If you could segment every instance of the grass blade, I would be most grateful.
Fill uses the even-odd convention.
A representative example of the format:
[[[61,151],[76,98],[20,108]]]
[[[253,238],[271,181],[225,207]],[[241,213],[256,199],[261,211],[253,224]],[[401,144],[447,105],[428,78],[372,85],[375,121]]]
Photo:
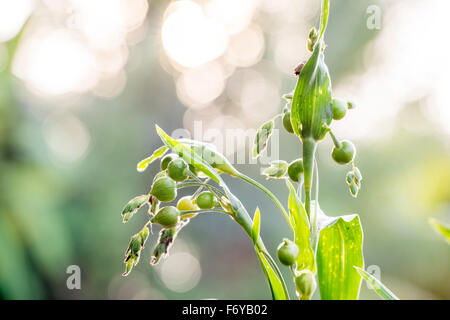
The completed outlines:
[[[137,170],[138,172],[142,172],[146,170],[146,169],[152,162],[161,157],[166,153],[169,148],[166,146],[162,146],[153,152],[152,155],[140,161],[137,166]]]
[[[260,212],[258,207],[257,207],[254,215],[252,229],[252,239],[254,243],[255,244],[256,244],[259,237],[260,231]]]
[[[399,298],[394,294],[383,284],[376,278],[372,275],[361,268],[354,266],[354,267],[365,281],[374,289],[379,296],[385,300],[399,300]]]

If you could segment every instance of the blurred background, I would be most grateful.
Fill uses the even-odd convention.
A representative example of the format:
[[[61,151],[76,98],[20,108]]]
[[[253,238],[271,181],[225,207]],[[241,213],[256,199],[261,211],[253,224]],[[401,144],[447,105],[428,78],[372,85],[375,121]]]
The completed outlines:
[[[282,110],[284,103],[280,97],[295,87],[294,67],[308,56],[305,44],[310,26],[318,24],[320,0],[210,0],[198,1],[94,0],[0,0],[0,299],[270,299],[270,294],[248,238],[236,224],[226,217],[209,215],[193,220],[178,237],[168,258],[154,268],[148,264],[158,231],[156,227],[139,264],[127,278],[122,277],[124,252],[130,236],[138,231],[146,219],[142,212],[125,225],[121,223],[120,210],[130,198],[147,192],[159,164],[154,164],[143,174],[136,173],[136,163],[162,144],[153,130],[156,122],[169,133],[178,128],[193,130],[194,122],[200,120],[204,129],[253,129]],[[450,221],[450,110],[448,97],[450,62],[450,45],[445,40],[449,26],[450,1],[442,0],[377,1],[373,0],[332,0],[328,30],[326,59],[332,77],[334,96],[351,99],[358,105],[343,121],[332,123],[338,136],[354,141],[358,149],[357,164],[365,177],[358,199],[351,198],[344,180],[346,168],[336,165],[329,155],[333,144],[328,138],[319,147],[321,207],[330,216],[359,212],[365,232],[365,266],[379,266],[382,281],[402,299],[450,299],[450,247],[427,223],[429,217]],[[271,253],[288,231],[281,214],[263,194],[236,180],[226,179],[251,213],[258,205],[262,215],[262,234]],[[289,161],[300,156],[300,145],[295,137],[280,131],[280,157]],[[238,168],[269,186],[284,202],[288,199],[282,181],[264,181],[256,165],[242,165]],[[81,267],[81,290],[69,290],[66,285],[68,265]],[[376,295],[362,283],[361,299],[377,299]],[[373,12],[380,12],[380,25],[373,27]],[[246,148],[246,143],[237,143],[237,148]]]

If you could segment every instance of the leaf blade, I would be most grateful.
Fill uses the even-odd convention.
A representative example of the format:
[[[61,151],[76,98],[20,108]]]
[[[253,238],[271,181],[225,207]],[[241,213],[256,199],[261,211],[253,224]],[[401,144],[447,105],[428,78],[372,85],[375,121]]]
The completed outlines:
[[[286,183],[290,191],[289,199],[288,201],[290,214],[295,224],[294,227],[294,241],[299,249],[299,254],[297,260],[297,270],[299,271],[307,269],[314,273],[316,272],[314,253],[311,247],[310,240],[311,235],[309,222],[303,205],[298,198],[292,183],[286,179]]]
[[[379,296],[385,300],[399,300],[399,298],[394,294],[380,281],[375,277],[361,268],[354,266],[354,267],[361,276],[375,291]]]
[[[267,260],[261,252],[260,253],[256,247],[255,248],[257,256],[262,268],[271,291],[273,300],[289,300],[289,297],[285,291],[282,283],[273,269]]]
[[[154,161],[160,158],[161,157],[166,153],[169,148],[166,146],[162,146],[156,150],[148,157],[140,161],[137,165],[137,170],[138,172],[142,172],[145,171],[148,166]]]
[[[358,298],[361,282],[361,278],[358,273],[353,266],[363,268],[363,252],[362,254],[363,234],[358,214],[331,218],[327,217],[323,214],[316,255],[320,291],[322,300],[355,300]]]
[[[252,239],[254,244],[256,245],[258,239],[260,234],[260,211],[258,207],[257,207],[254,215],[252,229]]]

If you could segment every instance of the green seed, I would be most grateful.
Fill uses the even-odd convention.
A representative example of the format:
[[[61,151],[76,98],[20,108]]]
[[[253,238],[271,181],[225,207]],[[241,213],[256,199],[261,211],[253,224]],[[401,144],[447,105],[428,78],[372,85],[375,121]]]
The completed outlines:
[[[303,270],[295,279],[295,282],[296,286],[300,299],[305,300],[309,300],[312,295],[315,291],[317,286],[315,280],[314,275],[311,271],[307,270]]]
[[[292,112],[288,111],[283,115],[283,125],[285,129],[287,132],[292,133],[294,132],[291,121],[291,113]]]
[[[339,120],[345,117],[347,110],[347,104],[344,100],[336,98],[332,100],[332,116],[334,120]]]
[[[295,182],[299,182],[301,174],[303,174],[304,170],[303,164],[303,160],[301,158],[293,161],[289,164],[288,170],[288,174],[291,180],[292,180]]]
[[[187,170],[188,166],[186,162],[182,159],[178,158],[173,160],[168,164],[168,176],[174,180],[180,182],[181,182],[187,179]]]
[[[197,198],[196,200],[197,206],[201,209],[210,209],[213,207],[214,203],[214,196],[211,192],[207,191],[203,191],[205,192],[200,193]]]
[[[350,163],[354,159],[356,152],[355,145],[354,147],[353,143],[347,140],[343,140],[342,142],[341,140],[341,146],[340,148],[334,147],[332,153],[332,157],[337,163],[341,164],[345,164]]]
[[[177,204],[177,209],[181,211],[185,211],[198,210],[197,204],[196,206],[191,199],[191,196],[185,196],[180,199]]]
[[[159,210],[158,212],[151,220],[152,223],[156,223],[160,225],[164,228],[168,229],[176,226],[180,219],[180,211],[176,208],[173,206],[168,206]]]
[[[178,157],[177,155],[172,153],[173,154],[169,154],[163,157],[160,164],[161,170],[166,170],[170,162]]]
[[[299,254],[299,249],[297,245],[295,243],[288,239],[283,239],[283,242],[278,246],[277,251],[278,258],[283,265],[289,266],[294,264]]]
[[[159,200],[163,202],[169,202],[175,199],[177,195],[176,185],[175,181],[168,177],[161,177],[157,179],[156,179],[153,184],[150,193],[154,196]]]

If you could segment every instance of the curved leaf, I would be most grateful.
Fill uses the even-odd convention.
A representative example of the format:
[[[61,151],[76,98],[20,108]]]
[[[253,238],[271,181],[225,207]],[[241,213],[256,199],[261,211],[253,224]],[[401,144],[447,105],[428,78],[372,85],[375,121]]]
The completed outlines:
[[[320,293],[323,300],[354,300],[358,298],[361,282],[361,277],[353,266],[363,268],[363,254],[362,250],[363,240],[363,234],[358,215],[350,215],[330,218],[324,215],[319,208],[319,226],[320,232],[316,256],[319,282]]]
[[[303,205],[298,198],[292,183],[288,180],[285,180],[290,190],[289,201],[289,210],[291,218],[292,218],[295,236],[294,241],[299,249],[299,254],[297,260],[297,270],[299,271],[307,269],[315,273],[316,271],[315,261],[313,249],[311,247],[310,237],[311,237],[309,220],[308,219]]]
[[[394,294],[383,284],[375,277],[361,268],[355,266],[354,268],[356,269],[361,276],[376,292],[379,296],[385,300],[399,300],[399,298]]]
[[[255,244],[256,244],[259,237],[260,231],[260,213],[259,208],[256,208],[256,209],[253,220],[252,231],[252,239],[254,243]]]
[[[162,146],[153,152],[152,155],[140,161],[137,166],[137,170],[138,172],[142,172],[146,170],[146,169],[152,162],[161,157],[167,152],[168,148],[167,146]]]
[[[321,10],[321,16],[320,25],[319,36],[318,41],[320,41],[326,29],[328,21],[329,9],[329,0],[323,0]]]
[[[282,283],[273,269],[270,264],[265,257],[263,253],[259,252],[255,246],[256,253],[265,275],[269,285],[272,295],[272,300],[289,300],[289,297],[286,292]]]

